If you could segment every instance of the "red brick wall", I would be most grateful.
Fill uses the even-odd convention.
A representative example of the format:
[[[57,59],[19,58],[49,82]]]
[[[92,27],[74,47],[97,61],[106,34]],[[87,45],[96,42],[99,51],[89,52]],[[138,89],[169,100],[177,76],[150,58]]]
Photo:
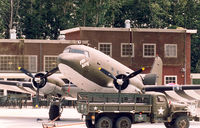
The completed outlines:
[[[130,31],[96,31],[88,30],[90,31],[82,30],[81,29],[80,35],[80,39],[83,40],[89,40],[89,44],[93,47],[99,48],[98,47],[98,42],[112,43],[112,57],[127,66],[133,69],[134,70],[136,70],[144,66],[147,70],[146,69],[145,73],[149,72],[153,63],[154,59],[155,58],[144,58],[143,55],[143,43],[155,43],[156,45],[156,53],[162,58],[164,66],[163,75],[163,84],[164,82],[164,75],[177,75],[178,84],[184,84],[184,72],[180,71],[184,68],[185,64],[185,55],[187,56],[187,60],[189,61],[186,62],[187,68],[187,75],[186,73],[187,79],[187,84],[191,83],[190,82],[190,49],[186,49],[186,52],[185,49],[185,34],[181,33],[151,32],[133,32],[132,34],[132,38],[130,35]],[[129,57],[124,57],[126,58],[121,57],[121,43],[130,43],[128,42],[133,42],[135,47],[135,55],[133,58]],[[164,44],[177,44],[177,58],[166,58],[164,55]],[[77,36],[78,32],[75,32],[73,36],[73,33],[69,34],[67,34],[67,39],[77,39],[72,37]],[[187,47],[190,47],[190,35],[188,35],[187,37],[186,44],[187,42]],[[70,34],[72,36],[69,38]]]
[[[69,33],[68,32],[65,36],[65,39],[68,40],[80,40],[80,31],[77,32]]]

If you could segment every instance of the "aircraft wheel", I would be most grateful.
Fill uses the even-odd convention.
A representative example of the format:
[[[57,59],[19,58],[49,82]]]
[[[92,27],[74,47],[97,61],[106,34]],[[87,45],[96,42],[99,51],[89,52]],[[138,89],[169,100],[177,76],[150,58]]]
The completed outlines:
[[[124,117],[119,117],[121,118],[117,119],[116,124],[116,128],[131,128],[132,122],[131,124],[131,120],[127,117],[123,116]]]
[[[174,124],[174,128],[189,128],[189,121],[188,117],[184,116],[180,116],[176,118]]]
[[[58,105],[51,105],[49,111],[49,119],[52,120],[53,120],[57,118],[60,114],[60,109]],[[59,119],[60,118],[57,119],[58,121]]]
[[[108,117],[106,116],[104,116],[98,119],[96,124],[95,127],[96,128],[112,128],[113,124],[111,119]]]

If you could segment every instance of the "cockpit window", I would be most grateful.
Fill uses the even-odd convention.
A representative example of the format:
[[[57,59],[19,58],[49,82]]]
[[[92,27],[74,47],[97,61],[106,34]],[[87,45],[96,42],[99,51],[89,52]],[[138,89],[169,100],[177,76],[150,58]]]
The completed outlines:
[[[70,48],[66,48],[64,51],[64,53],[74,53],[83,54],[87,57],[89,57],[89,53],[88,52],[83,50]]]
[[[70,53],[77,53],[84,54],[84,51],[76,49],[70,49]]]

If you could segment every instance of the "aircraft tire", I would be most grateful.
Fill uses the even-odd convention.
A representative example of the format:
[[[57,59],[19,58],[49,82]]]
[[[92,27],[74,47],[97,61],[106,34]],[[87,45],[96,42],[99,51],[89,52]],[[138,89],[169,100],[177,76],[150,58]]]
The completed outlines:
[[[85,119],[87,120],[85,120],[86,126],[88,128],[95,128],[95,126],[96,125],[92,124],[92,120]]]
[[[52,120],[56,119],[56,118],[60,115],[59,111],[60,113],[60,109],[58,105],[51,105],[49,111],[49,119]],[[58,121],[59,119],[60,118],[57,119]]]

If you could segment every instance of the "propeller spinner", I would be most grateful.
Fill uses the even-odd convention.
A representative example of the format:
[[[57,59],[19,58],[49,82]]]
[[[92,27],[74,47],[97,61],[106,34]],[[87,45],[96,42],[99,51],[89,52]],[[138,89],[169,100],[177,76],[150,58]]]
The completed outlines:
[[[37,88],[36,93],[36,108],[38,107],[39,103],[39,89],[45,86],[47,81],[47,77],[48,77],[53,74],[59,70],[58,67],[55,68],[51,70],[45,74],[41,73],[37,73],[34,77],[34,75],[32,75],[32,73],[25,69],[21,67],[18,67],[18,71],[19,70],[24,73],[28,76],[32,78],[33,78],[33,83],[34,87],[35,87]]]
[[[109,77],[113,79],[114,86],[120,91],[126,89],[128,87],[129,83],[129,79],[134,77],[139,74],[146,69],[144,67],[128,75],[122,74],[115,76],[109,72],[105,69],[100,67],[99,70],[103,73]]]

